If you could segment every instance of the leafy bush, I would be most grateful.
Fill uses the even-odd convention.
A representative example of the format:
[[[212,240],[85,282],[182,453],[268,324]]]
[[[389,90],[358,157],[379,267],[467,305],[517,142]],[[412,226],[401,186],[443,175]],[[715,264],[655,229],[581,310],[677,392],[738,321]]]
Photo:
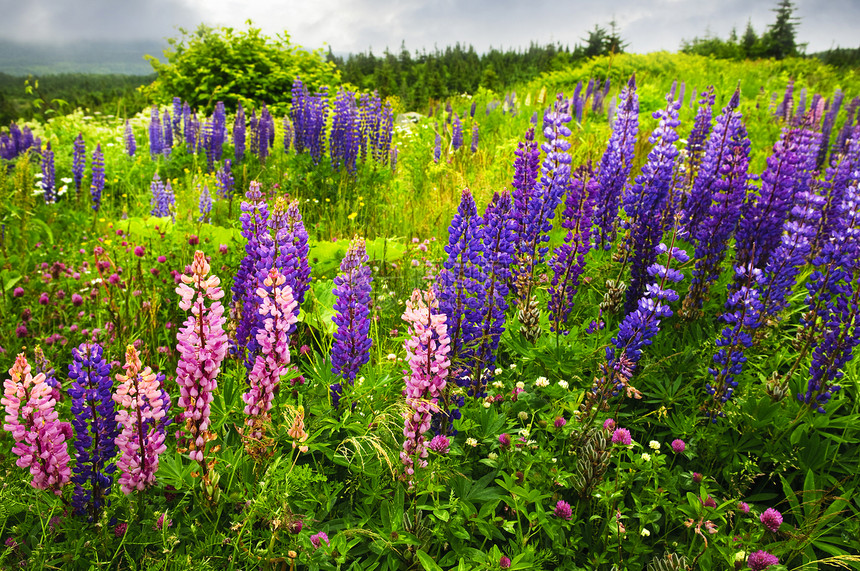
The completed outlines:
[[[168,63],[163,63],[153,56],[146,56],[158,76],[147,91],[156,102],[167,103],[174,97],[179,97],[194,107],[211,111],[216,101],[223,101],[227,109],[234,110],[239,102],[252,101],[272,107],[284,106],[290,101],[292,83],[298,75],[312,93],[322,85],[332,85],[340,83],[340,75],[335,66],[325,61],[321,50],[309,52],[291,44],[286,32],[273,40],[262,34],[260,29],[251,27],[249,22],[249,28],[243,32],[226,27],[212,28],[202,24],[193,34],[181,29],[182,37],[167,40],[172,47],[164,52]]]

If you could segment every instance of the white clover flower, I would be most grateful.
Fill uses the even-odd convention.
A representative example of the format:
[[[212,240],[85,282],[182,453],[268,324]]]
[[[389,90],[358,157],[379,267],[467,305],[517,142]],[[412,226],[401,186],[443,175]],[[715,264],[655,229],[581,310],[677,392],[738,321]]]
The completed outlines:
[[[509,367],[511,370],[515,370],[516,369],[516,365],[515,363],[511,363],[509,366]]]
[[[640,533],[642,537],[649,537],[651,534],[649,530],[647,528],[643,528]]]
[[[495,388],[500,389],[504,387],[504,383],[501,381],[497,380],[493,382],[492,385]]]
[[[524,390],[525,386],[525,383],[522,381],[518,381],[516,384],[516,388],[523,390]]]
[[[396,361],[397,359],[397,355],[393,353],[389,353],[386,358],[390,361]]]
[[[524,438],[528,439],[530,432],[527,428],[523,428],[519,430],[519,434]]]
[[[558,383],[559,386],[563,389],[567,390],[569,387],[569,383],[565,380],[560,380]]]
[[[492,404],[490,400],[485,400],[483,403],[484,408],[490,408]]]
[[[548,378],[541,376],[536,379],[535,384],[538,387],[547,387],[549,384]]]
[[[527,412],[525,411],[520,411],[518,414],[518,418],[522,421],[527,421],[529,416]]]
[[[642,453],[641,457],[642,457],[643,460],[647,462],[651,460],[651,455],[647,453]]]
[[[661,444],[657,441],[653,440],[649,442],[649,447],[654,450],[660,450]]]
[[[503,371],[503,369],[498,367],[496,369],[495,367],[494,374],[496,375],[500,375]]]
[[[470,446],[474,448],[478,445],[478,441],[474,438],[471,437],[466,439],[466,445]]]

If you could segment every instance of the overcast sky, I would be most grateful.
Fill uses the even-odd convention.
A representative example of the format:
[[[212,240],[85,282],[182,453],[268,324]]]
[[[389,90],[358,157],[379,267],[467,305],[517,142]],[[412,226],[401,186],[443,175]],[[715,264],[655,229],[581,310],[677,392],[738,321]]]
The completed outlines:
[[[574,47],[596,23],[604,27],[614,18],[631,53],[678,49],[682,40],[709,33],[725,38],[734,26],[741,35],[749,19],[760,34],[773,21],[775,0],[722,0],[716,3],[699,0],[611,0],[600,3],[592,0],[111,0],[0,0],[0,39],[36,41],[72,41],[82,39],[159,39],[178,35],[177,27],[195,28],[199,23],[243,27],[247,18],[271,36],[288,30],[293,42],[310,49],[329,45],[337,53],[373,50],[377,55],[387,47],[397,53],[403,40],[410,51],[462,43],[472,45],[480,52],[492,47],[526,47],[531,40],[540,43],[557,42]],[[807,43],[810,53],[838,46],[859,47],[860,0],[794,0],[800,20],[797,42]]]

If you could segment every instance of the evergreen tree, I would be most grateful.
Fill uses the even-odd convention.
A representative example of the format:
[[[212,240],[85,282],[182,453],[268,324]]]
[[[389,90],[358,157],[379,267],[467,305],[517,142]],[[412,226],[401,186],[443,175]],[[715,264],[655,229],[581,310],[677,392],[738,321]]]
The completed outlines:
[[[776,20],[767,31],[764,38],[765,56],[780,59],[798,55],[798,50],[796,42],[796,29],[799,19],[794,16],[795,8],[791,0],[781,0],[773,10],[776,14]]]

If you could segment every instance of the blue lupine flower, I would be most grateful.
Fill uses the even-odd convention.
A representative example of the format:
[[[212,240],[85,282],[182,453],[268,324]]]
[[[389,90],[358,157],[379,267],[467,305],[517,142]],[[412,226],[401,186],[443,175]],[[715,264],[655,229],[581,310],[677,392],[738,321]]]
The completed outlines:
[[[91,171],[92,175],[91,187],[92,207],[97,213],[100,207],[102,194],[105,184],[105,178],[104,163],[101,148],[99,143],[93,154],[91,163],[92,167]]]
[[[369,361],[370,351],[372,341],[369,336],[370,323],[371,287],[372,278],[370,269],[366,264],[369,258],[366,253],[364,238],[357,238],[352,241],[340,267],[341,272],[334,280],[334,293],[337,300],[334,306],[336,314],[332,319],[337,326],[333,341],[331,357],[333,373],[340,376],[352,385],[361,367]]]

